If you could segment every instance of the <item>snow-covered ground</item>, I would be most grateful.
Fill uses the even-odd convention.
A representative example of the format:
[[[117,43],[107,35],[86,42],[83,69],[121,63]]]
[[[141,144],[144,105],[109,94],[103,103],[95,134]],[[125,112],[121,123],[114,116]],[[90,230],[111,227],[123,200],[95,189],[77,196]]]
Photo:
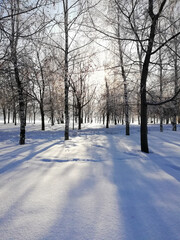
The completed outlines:
[[[57,124],[53,129],[49,126],[45,132],[40,131],[40,126],[27,125],[27,137],[26,144],[22,146],[18,145],[18,137],[19,127],[11,124],[4,125],[0,123],[0,240],[7,240],[180,240],[180,132],[171,132],[171,126],[166,126],[163,133],[159,133],[159,126],[153,125],[149,127],[149,140],[150,154],[145,154],[140,151],[139,126],[131,126],[131,136],[124,136],[124,127],[118,126],[107,129],[97,126],[89,126],[80,131],[71,131],[71,137],[69,141],[63,142],[63,132]]]

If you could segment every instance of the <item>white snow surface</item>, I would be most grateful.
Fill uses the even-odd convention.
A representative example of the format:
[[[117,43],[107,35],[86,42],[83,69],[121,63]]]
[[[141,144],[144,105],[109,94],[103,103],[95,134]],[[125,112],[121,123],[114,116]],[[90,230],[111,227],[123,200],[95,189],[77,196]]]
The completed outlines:
[[[180,132],[171,132],[171,126],[165,126],[164,132],[160,134],[158,125],[149,125],[149,140],[150,154],[140,152],[140,145],[139,126],[131,126],[131,136],[125,136],[124,126],[112,126],[109,130],[97,125],[85,125],[81,131],[70,131],[70,141],[63,141],[63,127],[59,125],[52,127],[48,126],[46,131],[40,131],[40,125],[34,125],[28,124],[26,133],[27,137],[25,145],[18,145],[19,126],[15,126],[11,124],[3,125],[1,122],[0,127],[0,240],[180,240]]]

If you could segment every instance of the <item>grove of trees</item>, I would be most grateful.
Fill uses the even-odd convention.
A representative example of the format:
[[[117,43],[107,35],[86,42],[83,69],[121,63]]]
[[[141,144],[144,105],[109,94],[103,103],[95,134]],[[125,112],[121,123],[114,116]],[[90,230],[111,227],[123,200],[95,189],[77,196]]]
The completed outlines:
[[[15,0],[1,0],[0,6],[0,111],[4,125],[11,122],[15,124],[20,123],[20,144],[25,144],[25,137],[26,121],[35,123],[40,115],[41,129],[45,130],[46,119],[50,121],[51,125],[58,124],[64,124],[64,139],[69,140],[69,131],[71,121],[73,128],[76,121],[80,130],[83,122],[90,123],[94,121],[102,123],[108,128],[110,123],[115,124],[125,124],[126,136],[130,135],[130,124],[136,121],[140,126],[141,151],[148,153],[148,123],[159,123],[160,131],[163,132],[163,124],[171,123],[173,132],[177,130],[177,125],[180,121],[180,15],[180,2],[176,0],[37,0],[31,1]]]

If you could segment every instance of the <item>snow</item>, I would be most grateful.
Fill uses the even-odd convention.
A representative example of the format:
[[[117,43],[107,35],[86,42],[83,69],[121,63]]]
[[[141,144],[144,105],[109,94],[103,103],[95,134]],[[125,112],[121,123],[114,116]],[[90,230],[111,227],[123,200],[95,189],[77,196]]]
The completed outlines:
[[[165,126],[164,132],[160,134],[158,125],[150,125],[148,137],[149,137],[150,155],[140,152],[139,127],[134,125],[131,128],[131,136],[124,136],[124,126],[113,126],[108,130],[99,125],[86,126],[80,131],[70,131],[70,141],[64,142],[62,126],[47,127],[47,132],[40,131],[40,125],[27,125],[27,143],[22,146],[18,145],[19,127],[11,124],[4,125],[0,123],[0,239],[5,240],[113,240],[180,240],[180,132],[171,132],[171,126]]]

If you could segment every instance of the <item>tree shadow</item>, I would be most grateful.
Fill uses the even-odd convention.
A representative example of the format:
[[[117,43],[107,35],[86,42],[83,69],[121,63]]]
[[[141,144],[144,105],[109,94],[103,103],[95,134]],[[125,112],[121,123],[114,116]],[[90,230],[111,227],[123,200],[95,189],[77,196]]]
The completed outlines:
[[[59,163],[72,162],[96,162],[94,163],[98,162],[102,162],[100,160],[92,159],[87,159],[75,158],[73,159],[66,160],[60,159],[61,160],[55,159],[41,159],[42,162],[55,162]]]
[[[12,171],[17,167],[23,163],[30,160],[35,157],[40,153],[42,153],[54,146],[61,143],[59,142],[61,141],[57,141],[53,143],[47,144],[49,145],[37,151],[36,148],[37,146],[38,148],[41,144],[43,147],[43,145],[48,143],[48,141],[44,141],[39,144],[40,143],[35,144],[19,146],[18,149],[14,150],[8,154],[6,153],[3,155],[1,155],[2,161],[6,161],[10,159],[11,159],[11,162],[7,163],[6,165],[1,168],[0,169],[0,174],[1,174],[7,171]],[[23,152],[29,152],[29,154],[23,158],[21,157],[22,151],[23,148]],[[12,158],[17,158],[20,157],[20,160],[15,160]]]
[[[122,149],[117,147],[118,138],[114,136],[110,139],[109,143],[114,165],[113,172],[113,180],[112,180],[117,187],[117,194],[119,206],[119,213],[122,217],[124,230],[127,234],[126,239],[175,239],[179,239],[180,232],[177,226],[179,223],[180,205],[176,194],[180,195],[180,187],[177,193],[174,189],[177,183],[171,182],[169,175],[172,175],[172,171],[171,171],[161,163],[157,164],[152,154],[145,154],[137,151],[139,144],[127,139],[127,150]],[[133,146],[130,153],[128,147],[128,146]],[[117,159],[117,155],[122,156]],[[173,175],[177,180],[177,175]],[[125,153],[123,157],[123,152]]]

